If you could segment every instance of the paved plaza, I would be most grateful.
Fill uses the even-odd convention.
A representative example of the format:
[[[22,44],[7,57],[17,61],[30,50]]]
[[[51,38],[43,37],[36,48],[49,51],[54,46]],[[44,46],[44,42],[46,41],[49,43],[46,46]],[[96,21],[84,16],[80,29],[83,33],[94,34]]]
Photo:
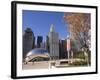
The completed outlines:
[[[62,68],[67,67],[71,66],[68,64],[76,61],[85,61],[82,59],[60,59],[62,60],[58,60],[46,61],[41,61],[33,62],[29,62],[26,64],[23,63],[22,68],[26,70],[27,69],[44,69],[55,68],[59,68],[64,67]]]

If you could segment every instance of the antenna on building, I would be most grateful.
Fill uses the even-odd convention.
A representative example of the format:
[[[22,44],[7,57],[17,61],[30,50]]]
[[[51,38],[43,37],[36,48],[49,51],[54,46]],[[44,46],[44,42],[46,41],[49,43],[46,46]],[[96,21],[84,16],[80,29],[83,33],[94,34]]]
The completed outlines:
[[[50,31],[51,32],[55,32],[54,28],[54,24],[51,24]]]

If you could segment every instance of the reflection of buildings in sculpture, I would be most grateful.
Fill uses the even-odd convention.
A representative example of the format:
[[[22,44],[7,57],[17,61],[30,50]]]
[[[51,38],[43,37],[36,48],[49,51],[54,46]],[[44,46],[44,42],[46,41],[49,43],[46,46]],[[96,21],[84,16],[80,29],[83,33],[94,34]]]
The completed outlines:
[[[68,58],[67,57],[67,41],[65,40],[59,40],[59,58],[62,59]]]
[[[37,39],[37,48],[41,48],[41,45],[43,38],[42,36],[38,36]]]
[[[59,59],[59,39],[58,32],[57,34],[54,30],[54,25],[51,25],[49,36],[49,41],[50,49],[50,53],[51,59]]]
[[[35,43],[35,38],[33,33],[31,29],[29,28],[27,28],[24,33],[23,36],[23,59],[25,59],[26,54],[34,47]]]
[[[27,54],[25,60],[25,62],[29,62],[42,61],[48,61],[50,58],[48,51],[42,48],[37,48],[33,49],[29,52]]]

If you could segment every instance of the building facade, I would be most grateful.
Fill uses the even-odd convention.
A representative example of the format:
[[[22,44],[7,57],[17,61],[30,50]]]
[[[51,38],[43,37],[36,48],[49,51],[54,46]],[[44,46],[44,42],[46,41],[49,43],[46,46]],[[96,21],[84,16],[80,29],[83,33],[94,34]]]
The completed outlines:
[[[59,59],[59,37],[58,33],[56,33],[54,29],[54,25],[52,24],[50,29],[49,38],[50,51],[50,55],[51,59]]]
[[[67,57],[67,43],[66,39],[64,40],[59,40],[59,59],[66,59]]]
[[[42,40],[43,42],[43,37],[42,36],[38,36],[37,39],[37,48],[41,48]]]
[[[50,37],[46,36],[46,49],[49,53],[50,52],[49,47],[50,47],[49,44],[49,38]]]
[[[23,61],[25,58],[27,53],[33,48],[35,44],[35,40],[34,35],[31,29],[29,28],[27,28],[24,33],[23,36]]]

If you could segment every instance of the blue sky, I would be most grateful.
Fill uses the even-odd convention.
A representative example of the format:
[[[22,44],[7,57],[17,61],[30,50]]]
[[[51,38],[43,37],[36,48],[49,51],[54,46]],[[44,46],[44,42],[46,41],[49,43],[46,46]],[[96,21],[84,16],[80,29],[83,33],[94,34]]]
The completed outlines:
[[[64,20],[63,18],[64,14],[63,12],[54,12],[40,11],[35,11],[27,10],[23,10],[23,18],[22,16],[23,20],[23,26],[22,24],[23,28],[24,31],[27,27],[32,29],[32,30],[36,38],[38,35],[43,36],[43,40],[45,41],[47,35],[49,34],[50,30],[51,24],[54,24],[55,28],[54,26],[56,32],[59,34],[59,39],[63,39],[67,38],[68,32],[67,25]]]

